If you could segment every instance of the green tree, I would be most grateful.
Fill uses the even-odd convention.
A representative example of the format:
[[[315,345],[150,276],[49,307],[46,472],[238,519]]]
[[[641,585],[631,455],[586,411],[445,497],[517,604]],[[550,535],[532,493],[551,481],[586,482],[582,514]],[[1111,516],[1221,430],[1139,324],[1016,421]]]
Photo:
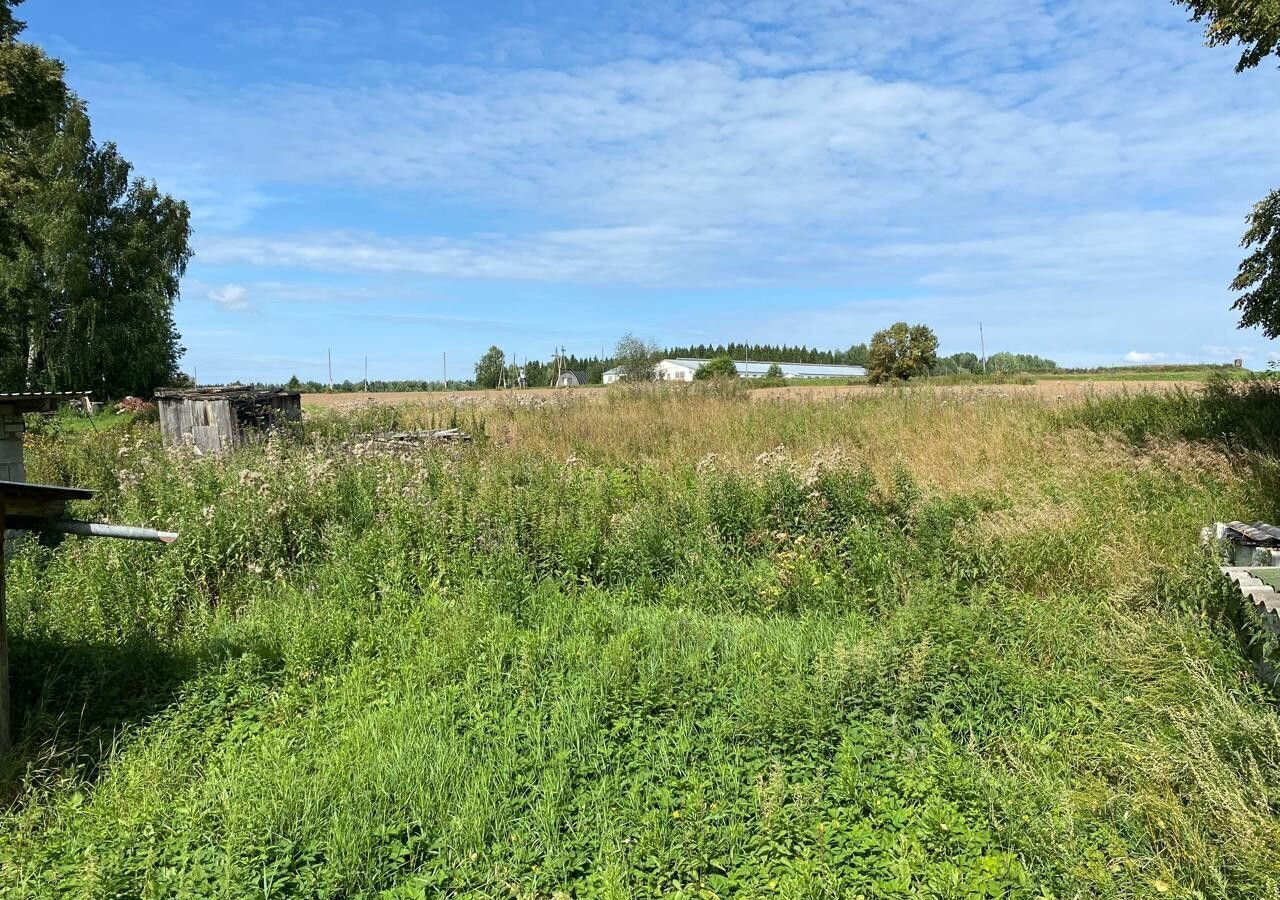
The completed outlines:
[[[766,373],[766,379],[771,380],[780,380],[784,378],[782,367],[776,363],[772,363],[769,367]]]
[[[736,364],[730,356],[725,355],[715,357],[702,365],[696,370],[694,376],[696,380],[708,380],[726,378],[738,378],[738,372]]]
[[[1058,367],[1055,361],[1028,354],[1017,354],[1006,352],[998,352],[989,357],[987,361],[987,367],[990,372],[1007,374],[1012,373],[1040,373],[1054,371]]]
[[[538,360],[528,360],[525,365],[525,374],[528,387],[532,388],[545,387],[549,385],[552,372],[547,365]]]
[[[16,245],[31,238],[16,217],[16,211],[23,198],[39,186],[40,177],[35,163],[38,149],[55,129],[57,119],[68,100],[61,63],[48,57],[39,47],[16,40],[26,25],[14,18],[12,9],[22,0],[0,0],[0,202],[0,254],[12,252]]]
[[[871,383],[879,383],[890,380],[906,380],[919,374],[927,374],[937,361],[937,339],[931,329],[921,324],[909,326],[904,322],[900,322],[874,334],[869,349],[868,375]]]
[[[1240,327],[1260,327],[1269,338],[1280,337],[1280,189],[1254,206],[1247,219],[1247,228],[1241,242],[1242,247],[1253,250],[1240,265],[1231,286],[1232,290],[1240,293],[1232,307],[1241,312]],[[1206,23],[1206,44],[1216,46],[1236,43],[1244,47],[1235,69],[1240,72],[1257,66],[1271,54],[1280,54],[1280,0],[1174,0],[1191,11],[1193,21]]]
[[[1248,227],[1241,243],[1244,248],[1255,248],[1241,263],[1230,288],[1240,293],[1232,308],[1241,311],[1240,327],[1261,327],[1268,338],[1280,338],[1280,190],[1276,190],[1255,206],[1248,219]]]
[[[653,342],[641,339],[628,332],[620,338],[615,348],[614,359],[628,381],[653,381],[656,364],[659,358],[659,350]]]
[[[144,395],[174,379],[182,350],[171,313],[190,254],[189,212],[185,204],[159,192],[153,184],[132,177],[132,168],[111,143],[99,145],[93,138],[84,105],[61,84],[61,66],[31,46],[15,41],[22,25],[12,18],[12,0],[0,0],[0,217],[0,385],[33,389],[89,389],[107,396]],[[22,92],[35,88],[35,98]]]
[[[293,374],[290,378],[285,386],[289,391],[299,391],[302,387],[302,383],[296,374]]]
[[[869,362],[869,351],[866,343],[851,345],[844,355],[843,362],[848,365],[863,366],[867,366]]]
[[[478,387],[486,389],[493,389],[499,387],[506,364],[505,352],[495,345],[488,350],[475,365],[475,381]]]
[[[1205,41],[1209,47],[1238,43],[1244,48],[1236,66],[1237,73],[1256,67],[1270,54],[1280,52],[1280,3],[1275,0],[1174,0],[1190,10],[1192,22],[1206,22]]]

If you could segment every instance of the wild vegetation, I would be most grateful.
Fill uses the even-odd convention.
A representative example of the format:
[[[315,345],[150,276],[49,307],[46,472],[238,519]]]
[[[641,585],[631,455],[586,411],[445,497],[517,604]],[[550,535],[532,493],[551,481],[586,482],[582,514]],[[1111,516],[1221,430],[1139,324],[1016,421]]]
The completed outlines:
[[[1275,708],[1248,668],[1216,570],[1195,542],[1200,525],[1220,518],[1276,518],[1280,466],[1265,442],[1223,436],[1265,406],[1250,387],[1114,399],[1066,409],[1028,399],[908,388],[825,401],[755,400],[735,382],[608,391],[602,402],[499,406],[463,416],[447,406],[370,407],[308,416],[302,440],[278,438],[223,459],[164,453],[152,424],[49,428],[31,439],[32,478],[97,486],[101,494],[79,513],[174,526],[183,536],[172,548],[70,538],[56,549],[25,541],[11,561],[10,609],[18,749],[4,764],[0,880],[11,896],[596,897],[1266,897],[1280,894],[1280,729]],[[363,432],[457,423],[477,436],[474,444],[385,452],[361,442]]]

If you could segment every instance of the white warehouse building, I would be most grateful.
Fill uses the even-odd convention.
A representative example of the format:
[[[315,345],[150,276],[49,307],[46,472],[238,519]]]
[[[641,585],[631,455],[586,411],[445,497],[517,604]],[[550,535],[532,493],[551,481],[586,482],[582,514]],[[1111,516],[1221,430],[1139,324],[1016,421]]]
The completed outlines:
[[[778,365],[784,379],[843,379],[866,376],[866,370],[861,366],[751,361],[735,361],[738,376],[744,378],[765,378],[771,366]],[[710,360],[690,358],[662,359],[655,365],[655,380],[685,382],[693,381],[695,372]],[[619,367],[604,372],[603,379],[606,385],[625,379],[625,375]]]

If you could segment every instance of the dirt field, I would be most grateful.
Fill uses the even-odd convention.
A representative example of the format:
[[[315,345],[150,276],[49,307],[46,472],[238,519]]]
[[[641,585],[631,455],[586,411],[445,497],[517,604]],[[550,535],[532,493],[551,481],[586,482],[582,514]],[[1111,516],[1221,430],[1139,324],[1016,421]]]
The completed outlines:
[[[516,397],[525,402],[554,397],[586,401],[604,398],[608,389],[594,387],[573,389],[537,388],[517,392],[493,391],[347,393],[308,393],[303,395],[303,406],[314,409],[364,403],[391,405],[422,404],[501,405]],[[1038,397],[1048,401],[1077,401],[1091,395],[1149,391],[1168,391],[1176,388],[1195,389],[1199,383],[1182,381],[1117,381],[1041,380],[1029,385],[1007,384],[944,386],[931,387],[924,385],[907,389],[930,389],[968,395],[1011,397],[1016,396]],[[759,388],[750,391],[753,400],[773,400],[780,399],[800,401],[819,400],[886,390],[882,387],[867,385],[846,385]]]

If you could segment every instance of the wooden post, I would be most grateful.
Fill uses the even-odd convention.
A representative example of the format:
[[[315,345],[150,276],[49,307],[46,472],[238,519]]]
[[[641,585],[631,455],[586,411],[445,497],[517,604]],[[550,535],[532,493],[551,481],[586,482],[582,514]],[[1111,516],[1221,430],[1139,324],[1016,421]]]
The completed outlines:
[[[5,576],[6,563],[5,558],[5,500],[0,496],[0,755],[7,753],[11,745],[9,681],[9,668],[7,638]]]

